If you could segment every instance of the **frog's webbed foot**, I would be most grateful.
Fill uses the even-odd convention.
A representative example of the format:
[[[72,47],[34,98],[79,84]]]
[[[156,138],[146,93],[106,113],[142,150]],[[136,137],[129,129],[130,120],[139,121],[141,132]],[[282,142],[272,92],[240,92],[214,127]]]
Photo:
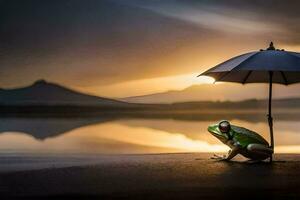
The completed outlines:
[[[226,155],[218,155],[214,154],[211,158],[211,159],[219,161],[223,161],[227,160],[226,156],[227,157]]]
[[[239,153],[239,149],[240,148],[237,147],[233,148],[233,149],[229,151],[227,157],[226,155],[220,156],[219,156],[215,154],[214,155],[214,156],[210,158],[213,159],[214,159],[218,161],[228,161],[232,159],[234,157]]]

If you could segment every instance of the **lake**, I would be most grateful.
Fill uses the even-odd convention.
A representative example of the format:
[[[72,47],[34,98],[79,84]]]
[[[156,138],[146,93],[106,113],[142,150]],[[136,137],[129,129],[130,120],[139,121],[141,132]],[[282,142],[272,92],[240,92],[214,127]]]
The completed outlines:
[[[49,154],[55,155],[74,154],[90,155],[99,154],[144,154],[190,152],[227,152],[228,148],[207,132],[207,126],[218,121],[210,118],[198,120],[190,118],[189,120],[183,119],[161,118],[108,118],[102,117],[80,118],[1,118],[0,125],[0,152],[2,155],[25,154],[38,154],[42,155]],[[300,136],[298,132],[300,129],[300,124],[297,120],[275,119],[274,121],[275,139],[275,153],[300,153]],[[268,126],[265,120],[256,120],[240,119],[237,117],[230,120],[232,124],[245,127],[260,133],[263,137],[269,140]]]

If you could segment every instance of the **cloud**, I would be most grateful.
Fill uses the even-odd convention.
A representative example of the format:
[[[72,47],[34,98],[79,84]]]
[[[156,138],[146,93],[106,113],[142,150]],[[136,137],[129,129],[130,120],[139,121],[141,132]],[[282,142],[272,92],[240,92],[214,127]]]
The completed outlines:
[[[262,48],[272,39],[283,45],[299,45],[298,3],[294,0],[289,3],[281,1],[222,1],[163,1],[105,0],[101,1],[93,0],[86,1],[82,0],[41,1],[33,0],[22,1],[18,0],[2,0],[0,8],[0,87],[9,87],[27,84],[39,78],[45,78],[75,87],[98,86],[117,84],[128,81],[190,73],[199,72],[230,57],[245,51],[256,50]]]
[[[150,11],[109,1],[66,1],[50,1],[42,2],[33,0],[25,2],[12,0],[14,1],[2,1],[1,11],[2,19],[0,35],[0,59],[1,73],[3,78],[1,80],[1,85],[16,85],[15,78],[19,79],[17,84],[29,82],[41,77],[69,84],[81,85],[90,84],[106,84],[136,79],[180,73],[192,69],[182,68],[183,63],[179,58],[186,59],[185,55],[179,55],[185,48],[189,48],[190,39],[197,37],[202,38],[206,37],[208,31],[200,29],[189,24],[160,15]]]
[[[208,1],[188,0],[184,1],[178,0],[167,0],[162,3],[159,1],[151,0],[146,4],[134,0],[129,2],[137,6],[157,12],[161,14],[179,19],[218,31],[241,34],[250,34],[257,37],[267,33],[267,36],[272,36],[272,38],[289,43],[295,42],[299,45],[300,39],[297,33],[300,27],[298,24],[300,15],[297,8],[300,6],[300,2],[293,0],[284,1],[276,0],[255,0],[257,1],[250,0],[240,1],[236,0],[220,1],[214,0]]]
[[[176,3],[172,0],[173,4],[161,5],[139,5],[143,8],[151,10],[161,14],[188,22],[212,30],[226,32],[236,34],[234,33],[243,34],[260,34],[268,32],[274,31],[280,32],[276,24],[274,23],[267,24],[262,21],[251,20],[252,13],[245,11],[247,12],[240,13],[239,10],[221,5],[211,5],[201,4],[197,6],[193,4],[189,4],[185,1],[179,1]],[[240,17],[236,17],[240,15]]]

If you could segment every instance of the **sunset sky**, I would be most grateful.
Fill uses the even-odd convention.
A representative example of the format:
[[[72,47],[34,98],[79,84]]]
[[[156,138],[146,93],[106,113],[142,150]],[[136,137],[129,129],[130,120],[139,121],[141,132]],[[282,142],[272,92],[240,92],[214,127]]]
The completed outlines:
[[[141,95],[172,90],[180,90],[195,84],[208,83],[213,81],[208,78],[195,78],[199,73],[233,56],[267,47],[269,42],[273,41],[278,48],[294,51],[300,51],[299,1],[278,1],[264,0],[259,1],[247,0],[243,1],[233,0],[221,1],[207,0],[199,1],[187,0],[183,1],[177,0],[149,0],[145,1],[133,0],[28,0],[0,0],[0,88],[7,88],[21,87],[30,84],[38,79],[45,79],[49,81],[56,82],[78,90],[102,96],[121,97]],[[242,94],[242,89],[237,89],[236,93]],[[299,90],[300,86],[296,85],[292,89]],[[256,90],[251,90],[254,97]]]

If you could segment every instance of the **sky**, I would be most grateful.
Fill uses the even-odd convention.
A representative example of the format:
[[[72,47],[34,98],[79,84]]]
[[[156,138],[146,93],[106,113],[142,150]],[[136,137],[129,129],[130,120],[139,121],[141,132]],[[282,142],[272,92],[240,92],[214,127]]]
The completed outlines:
[[[260,0],[247,0],[243,1],[233,0],[220,1],[212,0],[166,0],[162,1],[156,0],[54,0],[0,0],[0,88],[12,88],[26,86],[39,79],[43,79],[61,84],[85,92],[102,96],[113,97],[122,97],[142,95],[171,90],[180,90],[195,84],[210,83],[214,80],[207,78],[196,78],[196,75],[233,56],[267,47],[269,42],[273,41],[278,48],[294,51],[300,51],[300,24],[299,1]],[[292,86],[299,90],[300,86]]]

